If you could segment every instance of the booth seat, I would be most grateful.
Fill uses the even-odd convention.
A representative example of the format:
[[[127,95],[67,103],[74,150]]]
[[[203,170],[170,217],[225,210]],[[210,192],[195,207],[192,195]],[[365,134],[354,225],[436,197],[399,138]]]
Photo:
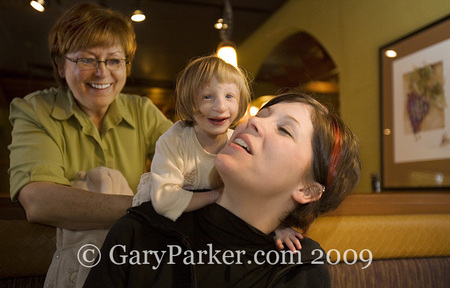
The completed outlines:
[[[330,257],[329,268],[334,288],[345,287],[356,287],[360,288],[369,287],[403,287],[407,288],[416,287],[421,287],[445,288],[450,286],[450,214],[414,214],[412,215],[390,215],[322,217],[315,222],[308,233],[308,236],[318,241]],[[371,257],[373,262],[368,262]],[[341,257],[339,263],[337,257]]]
[[[383,193],[381,194],[360,194],[350,195],[338,209],[319,218],[314,222],[306,235],[320,243],[330,257],[329,266],[333,288],[412,287],[448,288],[450,281],[450,193]],[[0,287],[43,287],[46,272],[54,252],[56,244],[55,228],[49,226],[28,223],[21,206],[5,198],[0,200]],[[372,263],[367,261],[372,254]]]
[[[438,194],[432,193],[422,194],[396,193],[390,194],[350,195],[344,202],[341,207],[323,217],[318,218],[309,229],[307,236],[319,242],[330,257],[329,268],[332,280],[332,287],[336,288],[345,287],[366,288],[373,287],[440,288],[450,287],[450,194]],[[372,256],[372,262],[368,263],[369,255],[369,250]]]
[[[29,223],[26,219],[0,219],[0,287],[43,287],[46,273],[52,259],[56,246],[56,228],[43,225]]]

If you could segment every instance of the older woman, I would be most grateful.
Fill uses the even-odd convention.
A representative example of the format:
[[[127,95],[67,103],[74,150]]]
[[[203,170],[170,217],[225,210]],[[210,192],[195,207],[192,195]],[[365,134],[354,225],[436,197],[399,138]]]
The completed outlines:
[[[70,186],[78,171],[87,171],[100,165],[119,170],[124,176],[132,190],[136,190],[141,174],[145,172],[147,159],[151,159],[156,141],[172,124],[148,98],[121,93],[129,73],[136,48],[135,34],[132,25],[124,16],[104,7],[94,4],[79,4],[69,9],[57,22],[49,34],[49,46],[55,74],[60,87],[33,93],[23,98],[14,99],[11,104],[10,119],[13,125],[10,169],[11,199],[21,201],[29,221],[74,230],[109,228],[131,207],[132,196],[107,195],[74,188]]]
[[[110,231],[101,250],[102,256],[97,266],[92,269],[84,287],[141,287],[145,286],[164,287],[329,287],[329,274],[324,260],[318,256],[324,254],[318,243],[305,237],[302,241],[302,250],[295,254],[285,251],[275,251],[273,244],[273,230],[282,223],[306,230],[316,217],[337,207],[348,193],[354,189],[359,179],[360,167],[357,138],[335,115],[330,113],[318,102],[303,94],[288,94],[276,97],[262,108],[257,115],[237,127],[229,144],[216,156],[215,165],[223,180],[225,188],[218,202],[196,211],[183,214],[175,223],[157,215],[149,202],[132,209]]]

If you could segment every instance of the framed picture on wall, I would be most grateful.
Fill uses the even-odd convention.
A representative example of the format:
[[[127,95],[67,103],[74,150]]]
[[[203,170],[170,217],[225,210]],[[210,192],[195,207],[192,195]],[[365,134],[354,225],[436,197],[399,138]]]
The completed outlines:
[[[408,189],[450,189],[450,14],[432,24],[381,47],[379,51],[380,62],[381,96],[381,161],[382,165],[381,184],[383,190]]]

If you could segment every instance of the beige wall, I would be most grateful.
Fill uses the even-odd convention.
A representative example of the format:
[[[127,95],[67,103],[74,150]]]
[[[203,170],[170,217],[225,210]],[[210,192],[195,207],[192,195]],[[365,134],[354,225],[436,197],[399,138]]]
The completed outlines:
[[[359,135],[361,142],[361,148],[362,171],[361,182],[355,193],[370,193],[370,173],[381,173],[379,129],[380,124],[379,101],[379,71],[378,48],[435,21],[450,13],[450,0],[291,0],[284,6],[243,44],[238,47],[239,63],[255,76],[267,56],[277,44],[292,34],[301,31],[305,31],[315,37],[326,49],[338,67],[340,80],[340,104],[342,119]]]

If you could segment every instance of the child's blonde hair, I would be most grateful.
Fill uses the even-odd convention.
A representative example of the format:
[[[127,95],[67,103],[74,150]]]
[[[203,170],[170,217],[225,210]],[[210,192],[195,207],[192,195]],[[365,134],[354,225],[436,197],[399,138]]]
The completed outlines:
[[[237,68],[214,55],[197,58],[191,61],[179,75],[176,84],[175,92],[176,102],[176,110],[180,119],[184,121],[187,125],[194,125],[195,122],[194,117],[199,112],[196,104],[195,99],[199,89],[210,83],[214,76],[219,83],[232,83],[236,84],[239,90],[240,94],[238,101],[238,113],[232,124],[234,125],[245,115],[249,103],[251,99],[249,84],[245,73],[239,68]]]

